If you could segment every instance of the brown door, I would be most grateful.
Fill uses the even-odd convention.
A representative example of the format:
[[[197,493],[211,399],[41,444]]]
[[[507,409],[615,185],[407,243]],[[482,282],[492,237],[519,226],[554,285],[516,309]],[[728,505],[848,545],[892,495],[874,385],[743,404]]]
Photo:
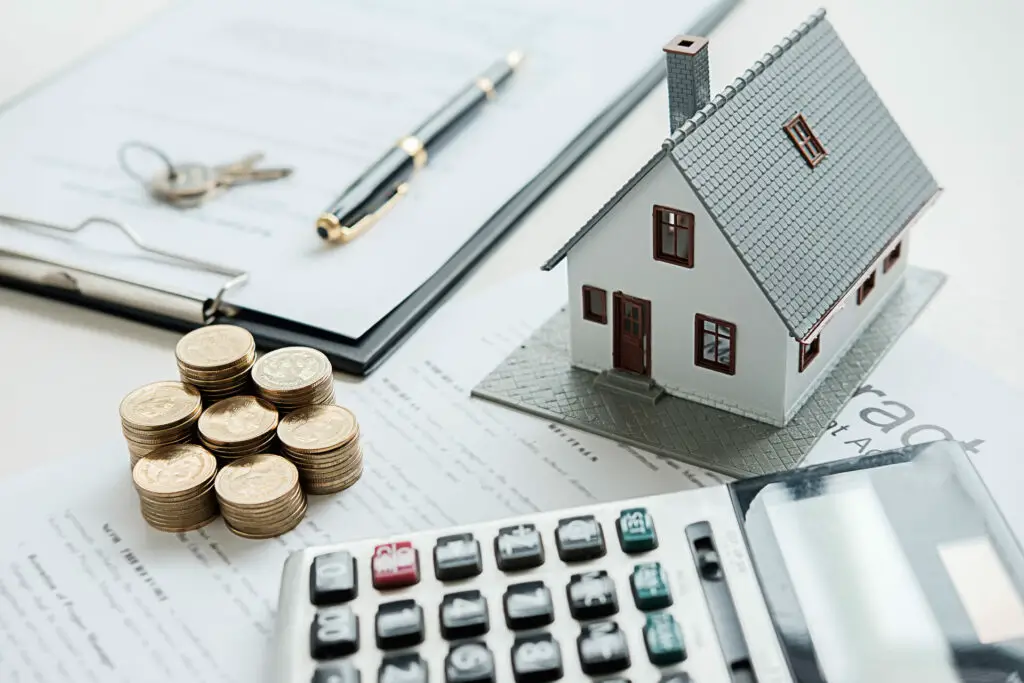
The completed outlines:
[[[614,298],[615,313],[614,320],[615,335],[613,348],[614,368],[643,375],[650,375],[650,302],[625,295],[621,293],[615,293]]]

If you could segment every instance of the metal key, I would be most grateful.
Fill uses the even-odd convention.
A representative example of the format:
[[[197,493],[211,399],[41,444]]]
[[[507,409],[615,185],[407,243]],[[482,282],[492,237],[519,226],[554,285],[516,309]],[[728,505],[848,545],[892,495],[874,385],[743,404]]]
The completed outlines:
[[[232,163],[214,166],[196,163],[186,163],[176,164],[150,181],[148,189],[156,198],[182,208],[195,207],[237,185],[275,180],[287,177],[292,173],[292,168],[282,167],[261,169],[255,167],[264,155],[257,152]]]

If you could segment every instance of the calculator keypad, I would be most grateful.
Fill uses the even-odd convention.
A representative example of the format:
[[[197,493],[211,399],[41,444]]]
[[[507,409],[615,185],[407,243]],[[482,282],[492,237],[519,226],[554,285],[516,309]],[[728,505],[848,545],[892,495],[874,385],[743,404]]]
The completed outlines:
[[[442,581],[449,581],[467,578],[479,575],[483,569],[483,563],[479,542],[470,534],[460,534],[442,537],[438,539],[433,552],[435,576]]]
[[[515,526],[502,528],[495,539],[494,544],[495,557],[499,569],[506,571],[522,570],[541,566],[544,562],[545,556],[543,542],[539,531],[531,524],[523,524]]]
[[[404,654],[402,655],[391,655],[384,658],[378,671],[378,683],[428,683],[429,677],[428,663],[417,654]]]
[[[635,554],[649,551],[658,548],[658,539],[653,519],[646,508],[634,508],[621,511],[616,525],[620,546],[626,554]]]
[[[496,674],[493,654],[484,644],[471,642],[454,646],[449,652],[445,659],[445,683],[494,683]]]
[[[355,653],[359,647],[359,638],[358,617],[348,605],[318,609],[310,628],[310,651],[313,658],[319,660],[339,658]]]
[[[342,661],[327,665],[323,665],[317,668],[312,679],[312,683],[361,683],[361,676],[352,663],[347,661]]]
[[[644,639],[651,663],[658,665],[669,665],[683,661],[686,656],[682,633],[679,625],[671,614],[664,612],[648,614],[644,628]]]
[[[572,575],[566,591],[570,612],[575,619],[580,620],[594,619],[614,615],[618,610],[618,600],[614,582],[604,570]]]
[[[631,662],[627,639],[625,633],[621,631],[615,622],[597,622],[583,627],[577,642],[578,653],[583,672],[589,675],[599,675],[619,672],[629,667]]]
[[[510,585],[506,591],[503,599],[506,625],[511,629],[516,630],[530,629],[548,625],[554,621],[554,606],[550,590],[541,581],[534,581]]]
[[[377,647],[381,649],[395,649],[413,646],[422,642],[424,638],[424,616],[422,608],[413,600],[401,600],[381,604],[378,609],[375,621],[375,631]]]
[[[350,601],[357,596],[357,579],[355,558],[348,551],[338,551],[318,556],[314,559],[310,572],[310,597],[312,604],[320,606],[335,605]]]
[[[372,578],[374,587],[378,589],[393,589],[413,585],[419,582],[420,574],[419,558],[418,551],[407,541],[379,545],[375,548],[371,564]]]
[[[549,634],[543,633],[537,635],[517,637],[513,646],[511,654],[513,671],[516,683],[544,683],[559,680],[564,674],[561,649],[557,641]]]
[[[448,640],[453,640],[481,636],[487,633],[489,629],[489,609],[485,599],[478,590],[470,590],[445,595],[440,606],[440,626],[442,637]]]
[[[673,599],[667,579],[660,563],[656,562],[636,564],[630,577],[630,583],[636,607],[641,610],[647,611],[665,608],[673,605]]]

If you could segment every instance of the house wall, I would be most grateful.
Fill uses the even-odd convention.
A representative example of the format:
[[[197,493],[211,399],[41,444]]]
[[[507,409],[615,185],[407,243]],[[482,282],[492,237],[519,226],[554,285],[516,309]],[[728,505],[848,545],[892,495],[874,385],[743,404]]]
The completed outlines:
[[[803,372],[799,372],[799,343],[791,338],[787,341],[786,360],[786,406],[787,420],[795,414],[879,312],[901,283],[906,270],[909,253],[909,230],[905,232],[891,244],[901,243],[900,257],[888,272],[883,272],[883,262],[888,250],[873,264],[871,272],[877,273],[875,287],[862,304],[858,304],[856,289],[845,297],[841,308],[830,317],[819,332],[820,348],[818,355]],[[868,277],[866,273],[861,282]]]
[[[613,368],[613,293],[620,292],[651,301],[651,377],[669,393],[776,424],[784,420],[786,363],[789,336],[782,322],[679,171],[665,157],[568,253],[569,306],[572,359],[575,366],[598,372]],[[687,268],[654,260],[652,211],[655,203],[694,213],[694,268]],[[734,376],[694,365],[695,315],[699,313],[736,324]],[[593,322],[583,319],[582,285],[596,286],[607,291],[607,324]]]

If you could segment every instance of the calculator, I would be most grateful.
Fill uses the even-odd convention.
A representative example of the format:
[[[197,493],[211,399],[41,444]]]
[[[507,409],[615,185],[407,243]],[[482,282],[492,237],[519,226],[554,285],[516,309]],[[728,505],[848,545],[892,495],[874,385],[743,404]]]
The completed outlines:
[[[1020,682],[1024,673],[1024,556],[964,450],[955,442],[943,441],[701,489],[554,511],[447,529],[305,549],[290,556],[284,565],[269,683],[540,683],[552,681],[623,683],[713,683]]]

